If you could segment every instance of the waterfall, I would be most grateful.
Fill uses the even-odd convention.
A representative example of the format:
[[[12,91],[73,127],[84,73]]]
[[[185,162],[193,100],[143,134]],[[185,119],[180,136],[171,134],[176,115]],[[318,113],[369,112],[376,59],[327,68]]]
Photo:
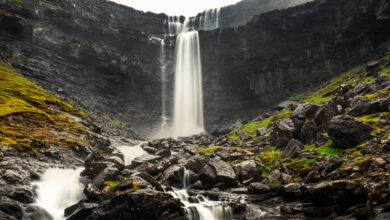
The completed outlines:
[[[37,188],[37,198],[35,204],[43,208],[52,216],[54,220],[64,220],[64,209],[76,203],[80,200],[84,198],[83,191],[84,187],[79,180],[79,176],[83,168],[73,169],[68,169],[52,168],[47,170],[46,170],[42,176],[40,181],[33,183]]]
[[[203,111],[202,73],[201,66],[199,39],[198,32],[196,31],[189,31],[178,34],[176,42],[176,49],[175,80],[174,103],[173,132],[173,137],[188,136],[204,132]]]
[[[212,30],[218,28],[219,26],[220,8],[216,8],[218,9],[212,9],[204,11],[201,15],[199,19],[199,29],[206,30]]]
[[[164,131],[167,127],[168,123],[167,108],[167,78],[165,68],[165,43],[164,39],[161,39],[160,57],[161,73],[161,82],[162,90],[161,88],[162,107],[162,113],[161,117],[162,117],[161,131]]]
[[[169,192],[173,197],[181,200],[184,205],[184,209],[187,219],[192,220],[229,220],[233,219],[233,215],[232,210],[229,206],[223,204],[219,201],[211,201],[201,195],[191,196],[188,193],[187,188],[190,183],[190,177],[189,173],[185,168],[184,173],[183,184],[184,188],[179,190],[175,189]]]
[[[183,26],[183,25],[180,21],[180,17],[178,16],[168,16],[168,32],[170,36],[173,36],[182,32]]]

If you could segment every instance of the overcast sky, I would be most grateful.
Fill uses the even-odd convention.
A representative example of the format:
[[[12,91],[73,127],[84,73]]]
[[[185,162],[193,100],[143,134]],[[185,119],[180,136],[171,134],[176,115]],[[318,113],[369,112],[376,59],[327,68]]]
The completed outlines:
[[[192,16],[207,9],[211,9],[233,4],[241,0],[112,0],[115,2],[122,4],[127,5],[136,9],[146,11],[151,11],[157,13],[164,13],[170,15],[179,15]]]

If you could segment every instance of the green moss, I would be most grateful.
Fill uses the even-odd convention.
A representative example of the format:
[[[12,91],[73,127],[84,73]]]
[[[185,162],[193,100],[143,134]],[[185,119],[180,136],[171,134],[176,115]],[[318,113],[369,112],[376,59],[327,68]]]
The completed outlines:
[[[280,151],[264,151],[266,152],[261,152],[258,156],[261,160],[266,166],[273,165],[273,162],[281,159],[282,157],[282,152]]]
[[[371,77],[366,77],[362,80],[361,81],[365,84],[369,84],[377,80],[375,79],[377,78]]]
[[[377,92],[381,94],[386,96],[390,96],[390,90],[378,90]]]
[[[344,150],[335,148],[333,148],[334,144],[332,140],[329,140],[328,142],[321,146],[317,148],[317,151],[322,154],[326,154],[328,156],[333,157],[331,156],[336,156],[341,154],[345,151]]]
[[[104,184],[108,186],[108,189],[105,191],[108,193],[114,192],[119,184],[121,182],[118,180],[114,180],[116,181],[105,181]]]
[[[363,157],[363,155],[360,151],[356,151],[354,152],[350,155],[350,159],[352,160],[359,157]]]
[[[298,175],[302,172],[306,171],[311,169],[311,167],[316,161],[316,159],[311,159],[305,158],[303,159],[293,159],[292,162],[287,163],[285,164],[286,166],[293,174]]]
[[[315,147],[315,144],[311,145],[305,145],[304,147],[304,151],[308,151],[312,149],[315,149],[316,145]]]
[[[257,129],[264,127],[264,128],[268,128],[271,124],[280,119],[289,117],[290,116],[292,111],[289,109],[285,109],[287,110],[282,111],[275,115],[261,121],[257,121],[247,124],[246,124],[235,130],[234,130],[227,135],[227,138],[233,141],[239,141],[241,140],[241,136],[245,136],[245,138],[253,138],[257,137]]]
[[[378,99],[378,96],[375,94],[368,94],[364,96],[363,97],[369,100],[374,101]]]
[[[270,181],[269,185],[271,188],[275,188],[281,186],[282,184],[283,183],[279,180],[276,180],[271,182]]]
[[[66,143],[63,145],[61,140],[65,137],[71,138],[76,142],[80,142],[84,139],[84,135],[88,133],[84,126],[74,120],[70,115],[76,116],[84,119],[90,121],[88,117],[72,106],[60,100],[32,83],[19,74],[12,68],[2,61],[0,61],[0,145],[23,147],[29,148],[32,140],[36,140],[48,146],[51,145],[57,146],[59,145],[68,146]],[[64,136],[59,135],[64,133]]]
[[[214,153],[215,150],[221,148],[218,146],[207,147],[205,146],[202,146],[198,147],[198,152],[204,154],[209,154],[209,155]]]
[[[383,113],[379,113],[368,115],[366,115],[358,118],[361,120],[361,121],[372,124],[377,122],[382,119],[386,119],[386,120],[390,118],[390,112],[381,112]]]
[[[379,72],[382,74],[386,74],[385,75],[389,76],[390,72],[390,67],[388,67],[383,69]]]
[[[371,156],[365,156],[367,157],[363,157],[363,158],[356,161],[351,164],[352,166],[363,165],[367,163],[371,160]]]
[[[46,2],[41,2],[42,5],[52,10],[58,10],[58,7],[50,3]]]

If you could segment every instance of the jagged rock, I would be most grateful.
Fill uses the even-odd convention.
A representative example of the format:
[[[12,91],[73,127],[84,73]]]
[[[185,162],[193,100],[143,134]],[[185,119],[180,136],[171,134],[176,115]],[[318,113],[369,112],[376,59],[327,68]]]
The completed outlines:
[[[7,169],[3,175],[2,174],[2,178],[4,178],[7,182],[16,184],[17,183],[22,183],[23,181],[23,180],[19,173],[13,170]]]
[[[198,147],[195,145],[188,145],[183,148],[184,150],[192,155],[194,155],[198,153]]]
[[[1,211],[12,217],[9,218],[11,218],[15,217],[17,219],[21,219],[23,215],[23,210],[20,204],[17,202],[5,196],[0,196],[0,211]],[[6,220],[8,218],[7,216]]]
[[[137,167],[138,166],[142,164],[147,162],[151,163],[156,161],[162,158],[160,157],[162,156],[156,155],[144,154],[146,155],[143,155],[134,159],[131,164],[130,167],[131,168]]]
[[[300,132],[300,139],[303,143],[308,144],[313,144],[316,140],[316,136],[318,131],[318,127],[316,123],[311,119],[307,119],[302,126]]]
[[[282,186],[282,192],[285,197],[290,198],[296,198],[301,197],[304,190],[304,186],[300,183],[292,183]]]
[[[114,166],[108,166],[103,170],[92,180],[92,184],[98,188],[100,189],[101,188],[104,186],[104,182],[107,181],[111,180],[115,180],[116,178],[119,174],[119,169]]]
[[[377,113],[378,112],[380,112],[381,108],[381,103],[378,101],[371,101],[363,97],[357,97],[355,98],[354,98],[351,104],[351,108],[348,114],[352,116],[359,116]]]
[[[253,160],[248,160],[235,165],[234,169],[238,179],[242,181],[245,180],[252,178],[255,180],[259,180],[260,174],[259,170],[258,170],[256,162]]]
[[[92,201],[100,200],[98,199],[101,197],[102,193],[97,187],[90,183],[84,188],[84,193],[87,198]]]
[[[319,105],[312,103],[305,103],[297,106],[297,108],[292,112],[291,117],[291,118],[298,129],[300,129],[303,123],[306,119],[313,119],[317,111],[320,107]]]
[[[172,165],[163,171],[161,178],[162,185],[163,184],[165,184],[171,186],[182,186],[184,174],[184,169],[182,166],[176,165]]]
[[[292,202],[294,203],[283,204],[280,208],[281,213],[284,214],[288,214],[292,215],[300,213],[304,212],[303,211],[303,206],[302,202]]]
[[[381,112],[390,112],[390,96],[385,99],[381,100],[380,105]]]
[[[296,158],[297,158],[301,155],[300,154],[304,148],[304,146],[300,141],[293,139],[291,140],[290,140],[285,148],[283,148],[283,157]]]
[[[120,157],[116,156],[112,156],[108,158],[107,161],[114,163],[118,169],[123,169],[125,167],[125,163],[124,162]]]
[[[371,129],[372,128],[361,121],[354,118],[350,116],[344,115],[343,116],[339,116],[329,121],[328,126],[327,133],[328,131],[329,136],[334,142],[336,147],[343,148],[352,148],[358,145],[369,138]]]
[[[271,134],[271,145],[281,147],[285,147],[292,138],[296,130],[295,126],[292,120],[288,118],[287,118],[275,123],[274,128]]]
[[[263,127],[259,128],[257,130],[257,135],[262,136],[266,135],[267,133],[267,129]]]
[[[88,219],[104,220],[109,219],[167,219],[171,218],[172,219],[182,217],[181,211],[181,205],[179,200],[174,198],[169,194],[146,189],[134,191],[130,189],[126,191],[116,193],[113,197],[100,204],[97,208],[95,208],[87,218]]]
[[[252,194],[259,194],[268,193],[270,191],[270,187],[269,186],[262,183],[257,182],[255,183],[251,183],[248,188],[248,192]]]
[[[94,209],[98,207],[98,204],[94,203],[80,203],[79,205],[78,203],[76,210],[74,210],[68,217],[67,215],[67,220],[77,220],[86,219],[88,216],[92,211]]]
[[[170,157],[171,155],[171,150],[167,149],[162,149],[158,151],[154,154],[156,154],[162,157]]]
[[[272,170],[269,175],[268,178],[269,182],[277,181],[281,179],[282,175],[283,174],[279,171],[281,170],[276,169],[274,170]]]
[[[50,146],[50,147],[44,150],[44,154],[49,157],[56,158],[54,159],[58,159],[60,158],[60,154],[59,150],[55,147],[54,146]]]
[[[335,103],[334,102],[330,102],[326,104],[325,104],[319,108],[315,114],[314,119],[315,122],[319,125],[320,125],[330,120],[336,115],[337,111],[337,107]]]
[[[105,162],[101,162],[105,159],[104,158],[99,152],[95,151],[94,151],[90,154],[89,154],[84,163],[85,169],[84,174],[91,178],[92,178],[96,177],[99,173],[109,165],[109,163]]]
[[[192,171],[196,173],[200,173],[200,172],[204,166],[208,163],[207,158],[202,157],[199,155],[195,155],[187,161],[184,165],[187,169]]]
[[[203,170],[203,171],[200,177],[202,181],[202,183],[215,183],[222,182],[231,185],[234,181],[236,179],[236,175],[232,167],[227,163],[219,159],[215,158],[214,158],[209,161],[209,162]]]

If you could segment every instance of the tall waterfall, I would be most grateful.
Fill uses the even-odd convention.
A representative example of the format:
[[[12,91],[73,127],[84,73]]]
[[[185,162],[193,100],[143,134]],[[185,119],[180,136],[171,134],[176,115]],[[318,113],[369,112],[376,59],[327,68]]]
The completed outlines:
[[[189,31],[178,34],[176,42],[176,49],[175,80],[174,103],[173,130],[173,136],[177,137],[182,136],[188,136],[204,132],[203,111],[202,73],[198,31]]]

